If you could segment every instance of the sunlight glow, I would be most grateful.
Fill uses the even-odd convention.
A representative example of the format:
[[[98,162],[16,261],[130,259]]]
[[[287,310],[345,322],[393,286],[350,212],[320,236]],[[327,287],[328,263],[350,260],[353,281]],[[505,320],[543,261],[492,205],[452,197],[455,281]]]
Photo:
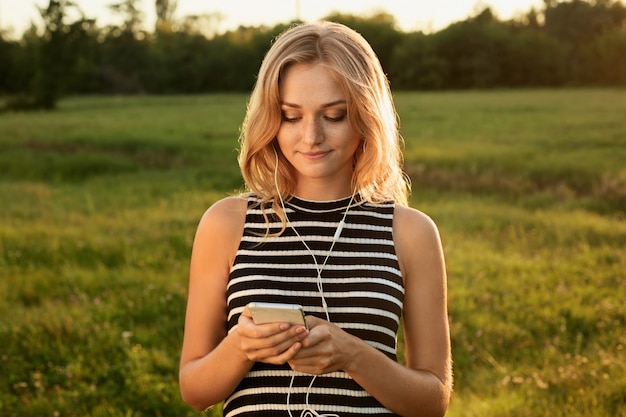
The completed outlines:
[[[254,26],[284,23],[300,18],[305,21],[311,21],[319,19],[334,11],[358,15],[382,11],[392,14],[396,19],[401,29],[407,31],[421,30],[427,32],[441,30],[453,22],[466,19],[489,6],[500,19],[509,19],[521,13],[527,13],[532,7],[542,9],[543,0],[441,0],[435,4],[431,1],[420,0],[414,1],[348,0],[341,2],[333,0],[236,0],[225,2],[198,0],[179,0],[175,16],[179,18],[190,15],[221,14],[223,18],[220,23],[219,30],[228,30],[241,25]],[[34,22],[39,25],[41,21],[37,7],[42,7],[48,4],[48,0],[0,0],[0,30],[9,30],[19,35]],[[120,0],[74,0],[88,18],[97,18],[97,23],[102,26],[119,23],[119,17],[112,14],[108,5],[122,1]],[[138,0],[148,29],[152,29],[155,20],[154,0]]]

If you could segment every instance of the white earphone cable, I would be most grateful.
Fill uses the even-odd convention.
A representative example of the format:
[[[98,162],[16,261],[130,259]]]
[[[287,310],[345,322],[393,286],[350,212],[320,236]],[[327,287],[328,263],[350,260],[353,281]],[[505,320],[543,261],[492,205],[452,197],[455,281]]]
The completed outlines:
[[[276,159],[274,174],[274,179],[277,195],[278,195],[285,218],[289,226],[298,237],[309,253],[313,260],[317,274],[316,284],[320,295],[323,310],[326,316],[327,321],[331,322],[327,303],[324,295],[322,279],[321,275],[327,263],[336,243],[340,236],[345,225],[345,220],[356,195],[356,186],[353,192],[347,207],[343,215],[333,236],[333,240],[324,260],[320,266],[313,251],[290,221],[288,217],[285,204],[278,185],[278,166],[279,162],[278,153],[274,147],[274,151]],[[305,398],[306,408],[301,412],[301,417],[340,417],[336,414],[320,414],[312,408],[309,403],[309,395],[317,376],[314,375],[307,389]],[[291,412],[290,401],[291,393],[296,374],[295,369],[292,373],[287,395],[287,410],[290,417],[294,417]]]

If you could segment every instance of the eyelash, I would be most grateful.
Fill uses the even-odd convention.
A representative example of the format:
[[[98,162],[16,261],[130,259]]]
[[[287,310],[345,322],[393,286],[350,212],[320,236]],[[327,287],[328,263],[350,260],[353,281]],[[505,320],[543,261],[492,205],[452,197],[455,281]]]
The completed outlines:
[[[330,122],[336,123],[341,122],[345,120],[346,116],[344,113],[343,115],[336,117],[330,117],[324,116],[324,119],[328,120]],[[283,114],[282,119],[282,120],[287,123],[294,123],[300,120],[302,118],[300,117],[289,118],[284,115]]]
[[[345,120],[346,116],[347,115],[343,114],[337,117],[324,117],[328,120],[332,122],[340,122],[344,120]]]

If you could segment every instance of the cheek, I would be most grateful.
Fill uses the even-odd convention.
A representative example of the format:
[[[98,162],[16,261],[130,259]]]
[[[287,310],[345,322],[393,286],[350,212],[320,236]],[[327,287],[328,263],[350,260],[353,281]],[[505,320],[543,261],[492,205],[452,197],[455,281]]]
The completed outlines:
[[[347,142],[349,143],[356,148],[360,145],[361,141],[361,135],[353,129],[349,127],[344,133]]]
[[[348,143],[354,140],[355,137],[358,138],[358,136],[353,129],[349,126],[344,124],[345,125],[328,124],[330,125],[325,126],[324,133],[326,138],[345,143]]]
[[[296,136],[296,131],[295,126],[290,124],[284,123],[282,123],[279,128],[277,132],[276,137],[277,138],[279,142],[284,141],[293,140],[294,136]]]
[[[279,147],[282,149],[286,146],[286,141],[287,143],[286,136],[287,136],[284,130],[285,129],[280,128],[276,134],[276,141]]]
[[[289,158],[291,151],[296,145],[298,141],[297,137],[298,137],[293,128],[287,125],[283,125],[285,126],[281,126],[276,134],[276,142],[278,147],[285,156]]]

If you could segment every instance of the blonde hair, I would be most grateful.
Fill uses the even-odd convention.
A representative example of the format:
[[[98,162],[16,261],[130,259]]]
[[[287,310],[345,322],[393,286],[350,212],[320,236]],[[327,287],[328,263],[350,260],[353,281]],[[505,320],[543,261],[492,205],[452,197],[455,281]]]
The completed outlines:
[[[335,73],[344,91],[348,105],[347,114],[350,122],[364,140],[363,144],[356,152],[352,183],[362,199],[374,203],[392,200],[398,204],[408,205],[409,182],[402,170],[402,140],[398,131],[398,121],[388,81],[377,57],[369,44],[360,34],[341,24],[323,21],[291,27],[276,38],[261,64],[257,80],[249,100],[246,116],[241,129],[239,163],[243,177],[249,189],[261,198],[263,206],[273,204],[278,216],[285,222],[275,181],[276,158],[280,158],[276,180],[285,202],[292,196],[295,189],[295,176],[291,167],[276,148],[275,139],[282,120],[279,86],[284,71],[293,64],[322,64]]]

